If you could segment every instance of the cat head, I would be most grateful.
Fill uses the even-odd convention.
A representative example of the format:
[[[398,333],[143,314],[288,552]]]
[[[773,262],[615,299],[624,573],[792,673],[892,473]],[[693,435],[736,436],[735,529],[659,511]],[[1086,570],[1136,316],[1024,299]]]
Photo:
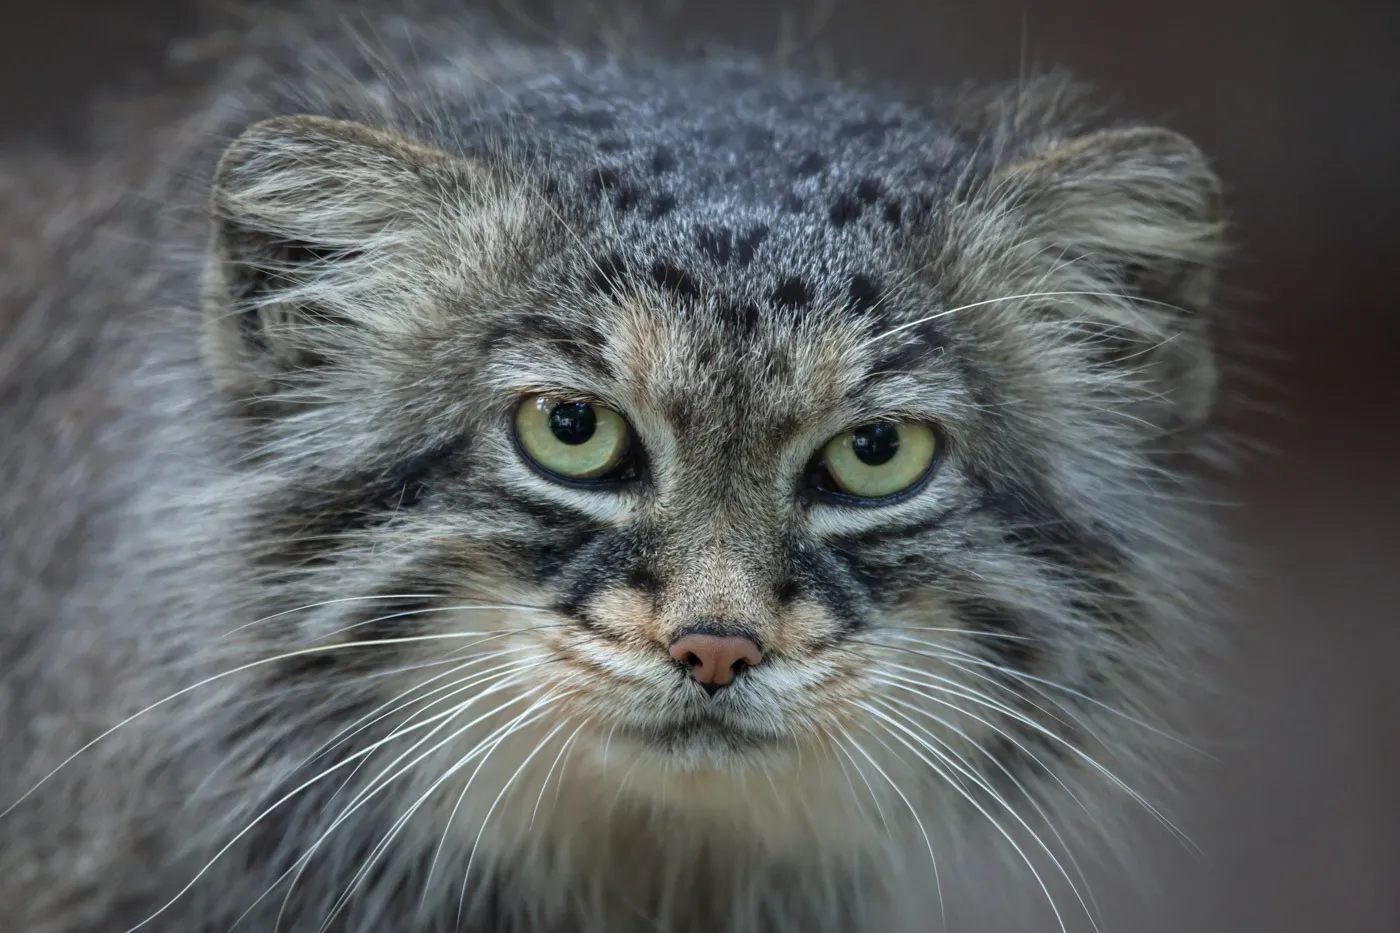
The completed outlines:
[[[840,800],[855,813],[900,796],[917,809],[1017,786],[1036,796],[1087,781],[1118,794],[1097,763],[1131,748],[1174,687],[1173,659],[1195,639],[1203,520],[1184,471],[1215,393],[1207,314],[1220,234],[1219,185],[1194,145],[1165,129],[979,128],[981,146],[953,126],[901,110],[898,132],[816,119],[793,141],[777,123],[757,146],[702,133],[735,122],[712,112],[691,139],[635,132],[620,149],[567,133],[527,152],[505,133],[491,139],[309,116],[278,117],[248,128],[224,154],[215,177],[206,346],[212,374],[250,439],[246,469],[262,483],[245,516],[251,580],[281,645],[338,647],[273,675],[462,724],[456,754],[511,735],[543,765],[569,752],[575,783],[591,774],[659,808],[735,808],[736,787],[749,788],[740,822],[758,823],[785,798]],[[603,113],[588,132],[618,123]]]

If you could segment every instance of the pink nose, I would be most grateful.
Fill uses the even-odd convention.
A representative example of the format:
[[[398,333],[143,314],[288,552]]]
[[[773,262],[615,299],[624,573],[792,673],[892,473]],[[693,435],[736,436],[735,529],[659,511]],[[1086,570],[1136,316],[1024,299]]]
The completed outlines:
[[[691,677],[703,686],[711,694],[732,682],[736,673],[746,666],[756,666],[762,661],[762,654],[755,642],[748,638],[739,636],[725,636],[696,633],[682,636],[670,645],[670,654],[674,659],[688,667]]]

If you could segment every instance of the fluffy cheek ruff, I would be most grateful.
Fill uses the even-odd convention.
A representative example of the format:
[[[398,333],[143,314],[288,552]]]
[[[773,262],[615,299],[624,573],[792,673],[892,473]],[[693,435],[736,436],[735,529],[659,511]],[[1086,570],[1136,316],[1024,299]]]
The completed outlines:
[[[405,805],[419,810],[410,830],[475,860],[531,851],[543,837],[588,850],[607,839],[654,838],[656,825],[701,846],[741,841],[780,853],[852,854],[963,837],[971,822],[1008,822],[1010,809],[1031,810],[1098,753],[1082,747],[1100,700],[1070,705],[1074,692],[1049,692],[1050,683],[1079,682],[1081,652],[1047,632],[993,632],[926,593],[880,614],[876,622],[831,645],[771,656],[714,697],[707,696],[645,631],[622,638],[552,614],[496,612],[472,626],[506,633],[458,650],[455,642],[414,644],[418,656],[393,684],[396,697],[410,691],[422,701],[420,736],[399,766],[412,765]],[[459,651],[445,666],[442,655]]]
[[[565,846],[591,850],[631,837],[657,840],[656,827],[666,826],[665,836],[703,847],[734,843],[792,857],[819,850],[832,855],[876,849],[889,787],[880,789],[879,767],[868,759],[870,742],[854,738],[870,704],[867,651],[859,646],[827,650],[802,661],[774,657],[711,699],[658,647],[617,643],[571,624],[516,635],[512,658],[516,672],[473,689],[472,708],[423,748],[459,733],[415,768],[411,800],[423,798],[422,813],[412,821],[418,831],[483,857],[531,851],[543,837]]]
[[[881,811],[890,792],[875,784],[880,765],[867,760],[869,742],[853,739],[869,689],[855,656],[806,666],[777,664],[746,683],[723,713],[696,714],[710,700],[674,666],[625,647],[602,645],[583,632],[532,635],[531,668],[476,702],[473,710],[422,748],[450,739],[416,766],[405,801],[420,802],[409,834],[478,862],[522,857],[614,861],[607,853],[639,842],[677,855],[733,845],[783,859],[859,855],[880,849]],[[541,853],[541,839],[559,851]]]

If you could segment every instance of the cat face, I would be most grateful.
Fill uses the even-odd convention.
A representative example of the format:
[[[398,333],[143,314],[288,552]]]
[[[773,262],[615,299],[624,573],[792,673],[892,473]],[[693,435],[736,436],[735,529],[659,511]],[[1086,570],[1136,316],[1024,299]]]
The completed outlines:
[[[226,153],[215,182],[216,229],[207,348],[215,376],[248,426],[253,467],[270,491],[250,507],[249,532],[269,613],[306,605],[281,630],[299,644],[363,644],[309,669],[324,685],[460,724],[464,749],[520,732],[543,761],[565,753],[624,761],[629,786],[673,806],[763,774],[854,793],[858,774],[873,798],[995,795],[1009,786],[1047,790],[1094,765],[1151,705],[1190,616],[1198,517],[1175,465],[1190,449],[1212,392],[1202,315],[1217,238],[1213,180],[1190,144],[1158,130],[1124,130],[1050,141],[974,170],[882,240],[777,214],[749,217],[735,229],[763,230],[749,262],[715,275],[678,259],[675,244],[711,230],[680,209],[645,237],[528,170],[344,122],[309,117],[277,119],[252,128]]]

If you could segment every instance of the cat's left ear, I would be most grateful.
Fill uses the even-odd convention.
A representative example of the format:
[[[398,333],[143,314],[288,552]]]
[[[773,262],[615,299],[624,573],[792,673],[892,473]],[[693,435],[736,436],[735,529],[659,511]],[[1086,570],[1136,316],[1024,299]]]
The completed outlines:
[[[1200,149],[1184,136],[1164,128],[1146,127],[1095,132],[1053,143],[997,173],[994,184],[1007,190],[1039,237],[1064,247],[1072,259],[1087,261],[1116,278],[1137,297],[1177,306],[1184,313],[1201,312],[1210,305],[1215,267],[1222,249],[1223,215],[1221,184]]]
[[[1104,346],[1120,345],[1125,365],[1174,409],[1175,422],[1197,423],[1206,416],[1214,394],[1215,370],[1208,330],[1217,266],[1223,250],[1222,185],[1199,148],[1181,134],[1161,128],[1140,127],[1093,132],[1048,143],[995,173],[989,187],[1014,216],[1024,259],[1033,254],[1057,268],[1040,279],[1045,290],[1087,294],[1055,301],[1053,306],[1080,320],[1097,318],[1106,329]],[[1122,301],[1094,297],[1093,292],[1122,296]]]

